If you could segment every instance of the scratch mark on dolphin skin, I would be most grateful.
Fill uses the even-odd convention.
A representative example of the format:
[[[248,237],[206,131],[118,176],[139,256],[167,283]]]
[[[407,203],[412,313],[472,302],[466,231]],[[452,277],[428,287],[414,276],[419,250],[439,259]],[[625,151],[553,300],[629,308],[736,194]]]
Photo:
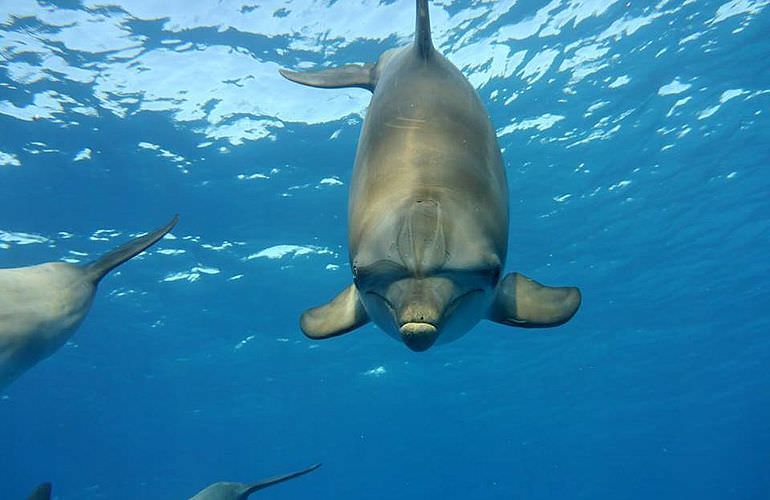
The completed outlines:
[[[405,117],[397,117],[396,121],[400,123],[390,122],[386,123],[387,126],[393,128],[415,130],[420,129],[426,122],[426,120],[422,119],[409,118]]]

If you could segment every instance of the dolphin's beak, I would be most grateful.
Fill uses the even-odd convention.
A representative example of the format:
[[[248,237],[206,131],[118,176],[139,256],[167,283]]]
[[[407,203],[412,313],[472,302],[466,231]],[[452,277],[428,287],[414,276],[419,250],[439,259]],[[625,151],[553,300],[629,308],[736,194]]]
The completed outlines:
[[[409,322],[402,325],[399,330],[405,344],[412,350],[416,352],[421,352],[426,350],[434,344],[438,336],[438,331],[435,326],[429,323],[415,322]]]

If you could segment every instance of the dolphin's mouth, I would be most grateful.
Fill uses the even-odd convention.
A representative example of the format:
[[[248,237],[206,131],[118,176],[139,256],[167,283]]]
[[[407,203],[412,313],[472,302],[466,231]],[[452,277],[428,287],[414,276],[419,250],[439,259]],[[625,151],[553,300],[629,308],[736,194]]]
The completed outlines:
[[[403,341],[411,350],[419,352],[424,351],[431,347],[436,341],[439,335],[438,324],[427,322],[413,321],[400,324],[396,323]],[[443,312],[442,322],[455,311],[463,299],[471,295],[484,292],[480,289],[472,289],[461,295],[456,297],[448,304]],[[398,316],[395,308],[389,300],[381,294],[374,291],[368,291],[366,294],[378,297],[384,303],[391,313],[394,319]]]
[[[438,336],[438,329],[433,324],[424,322],[407,322],[400,326],[399,331],[404,342],[408,347],[414,351],[420,352],[426,350],[434,344]]]

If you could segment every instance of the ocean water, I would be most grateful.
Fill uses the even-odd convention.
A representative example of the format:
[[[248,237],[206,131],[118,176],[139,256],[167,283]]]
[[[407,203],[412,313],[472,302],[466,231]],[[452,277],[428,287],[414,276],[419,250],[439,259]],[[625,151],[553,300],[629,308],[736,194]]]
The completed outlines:
[[[327,301],[351,281],[346,248],[346,202],[356,144],[370,94],[360,89],[324,90],[302,87],[282,79],[276,70],[372,61],[385,49],[410,43],[415,24],[412,0],[64,1],[2,0],[0,18],[0,268],[60,260],[85,262],[180,213],[174,234],[103,280],[89,316],[68,344],[0,394],[0,499],[21,499],[41,481],[50,480],[59,499],[183,499],[218,480],[252,481],[323,461],[318,472],[254,494],[267,499],[770,499],[770,2],[763,0],[637,2],[607,0],[433,1],[431,7],[434,43],[474,84],[498,132],[510,188],[511,230],[507,267],[545,283],[581,286],[584,304],[568,325],[534,332],[483,322],[456,342],[416,354],[372,326],[322,343],[304,339],[297,325],[303,309]]]

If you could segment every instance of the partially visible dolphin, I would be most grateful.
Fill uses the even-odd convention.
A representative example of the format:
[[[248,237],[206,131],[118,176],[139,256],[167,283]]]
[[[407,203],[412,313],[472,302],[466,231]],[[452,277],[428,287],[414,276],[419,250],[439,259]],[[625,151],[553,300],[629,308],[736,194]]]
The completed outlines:
[[[320,463],[302,470],[284,475],[278,476],[252,483],[220,482],[215,483],[198,492],[191,500],[246,500],[253,492],[267,487],[308,473],[320,467]]]
[[[178,220],[176,215],[168,224],[146,235],[137,238],[85,266],[77,266],[61,262],[51,262],[28,267],[0,269],[0,389],[6,387],[24,372],[59,349],[72,335],[86,315],[92,303],[98,283],[111,270],[144,251],[159,240],[172,229]]]
[[[52,490],[52,486],[50,482],[46,482],[37,486],[28,497],[28,500],[50,500]]]
[[[313,72],[280,71],[285,78],[304,85],[326,88],[359,87],[374,92],[360,136],[350,188],[348,212],[349,257],[354,282],[329,303],[304,312],[299,325],[309,338],[322,339],[344,334],[372,321],[415,351],[426,350],[438,340],[449,341],[467,332],[482,318],[517,327],[549,327],[563,324],[576,313],[582,298],[576,287],[548,287],[515,272],[500,279],[506,260],[509,227],[508,186],[495,131],[476,92],[459,70],[432,46],[427,0],[417,0],[415,40],[408,48],[386,50],[374,64],[354,64]]]

